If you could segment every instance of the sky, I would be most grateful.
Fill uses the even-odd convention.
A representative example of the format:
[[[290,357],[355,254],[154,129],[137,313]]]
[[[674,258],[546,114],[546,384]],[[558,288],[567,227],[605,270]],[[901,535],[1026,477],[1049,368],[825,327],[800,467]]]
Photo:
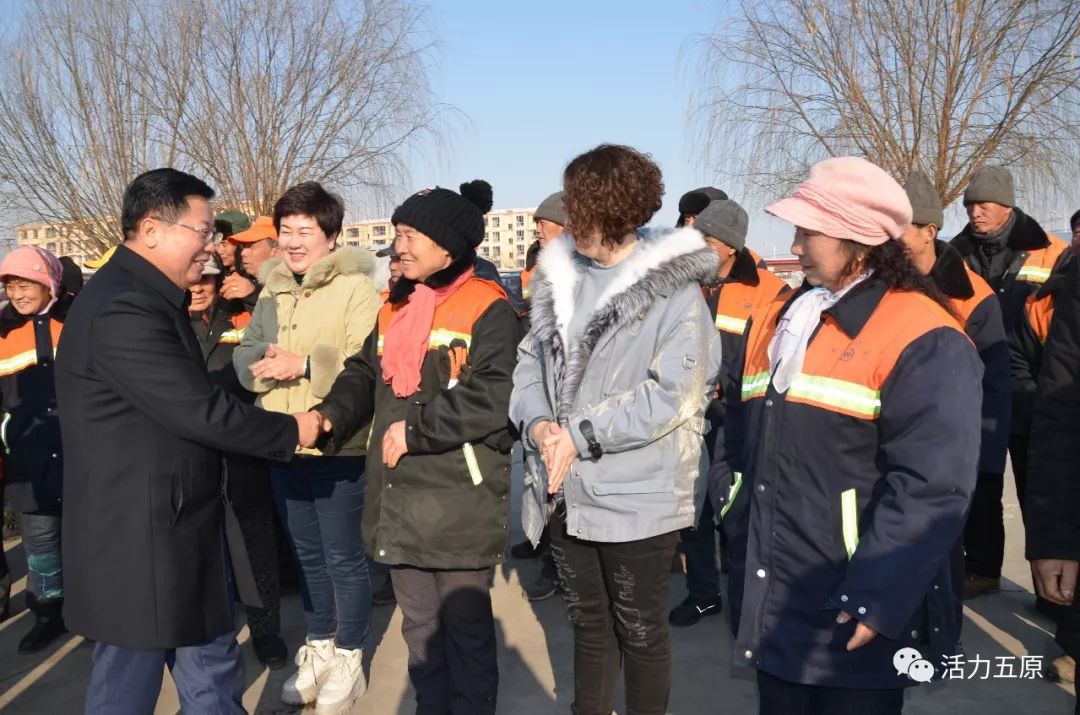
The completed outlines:
[[[674,225],[679,197],[686,191],[712,183],[710,169],[701,162],[688,119],[693,88],[694,35],[715,28],[724,3],[704,0],[624,1],[597,0],[526,2],[519,0],[431,0],[430,21],[440,41],[435,80],[437,94],[460,113],[450,118],[454,138],[442,155],[417,156],[412,163],[412,179],[418,188],[435,184],[455,188],[463,181],[482,177],[493,185],[495,208],[532,207],[560,187],[562,169],[574,156],[604,142],[627,144],[652,155],[663,171],[666,195],[653,225]],[[767,255],[787,253],[792,231],[759,211],[751,211],[750,244]]]

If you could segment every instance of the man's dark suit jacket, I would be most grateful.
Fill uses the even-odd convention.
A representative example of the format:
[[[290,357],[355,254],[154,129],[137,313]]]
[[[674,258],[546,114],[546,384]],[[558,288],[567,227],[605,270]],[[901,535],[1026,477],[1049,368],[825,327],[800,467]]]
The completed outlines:
[[[58,350],[56,381],[65,463],[63,507],[64,616],[69,629],[96,641],[132,649],[166,649],[195,645],[231,630],[222,491],[221,451],[227,449],[278,461],[290,460],[297,444],[297,426],[290,415],[267,413],[230,396],[211,383],[187,314],[188,295],[141,256],[121,245],[111,260],[88,283],[71,308]]]

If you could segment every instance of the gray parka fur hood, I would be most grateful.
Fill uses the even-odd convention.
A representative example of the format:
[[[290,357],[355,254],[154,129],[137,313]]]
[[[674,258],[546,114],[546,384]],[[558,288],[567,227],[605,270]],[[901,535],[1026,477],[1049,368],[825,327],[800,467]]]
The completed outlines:
[[[639,236],[640,246],[628,259],[624,271],[602,296],[593,310],[581,340],[567,358],[564,347],[568,344],[567,328],[575,309],[574,296],[588,259],[577,253],[571,237],[563,236],[547,245],[539,258],[530,313],[531,332],[537,344],[550,351],[555,360],[556,382],[559,386],[557,404],[558,417],[563,420],[568,414],[593,350],[601,337],[607,332],[621,328],[647,311],[660,296],[668,296],[688,284],[700,284],[715,277],[719,258],[708,247],[701,233],[691,227],[660,233],[643,231]]]

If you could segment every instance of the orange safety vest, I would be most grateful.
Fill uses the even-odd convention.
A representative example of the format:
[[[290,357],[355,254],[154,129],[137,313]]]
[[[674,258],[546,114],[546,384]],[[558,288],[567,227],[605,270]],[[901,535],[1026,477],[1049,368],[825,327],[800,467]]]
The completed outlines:
[[[520,276],[522,297],[526,300],[530,300],[532,291],[530,286],[533,275],[536,270],[535,264],[534,267],[530,269],[525,269],[521,271]]]
[[[949,298],[950,304],[961,320],[961,327],[966,327],[967,322],[976,307],[988,297],[994,296],[994,291],[984,279],[972,270],[965,262],[964,267],[973,290],[973,295],[968,298]]]
[[[1050,327],[1054,313],[1054,296],[1050,294],[1040,297],[1038,293],[1033,293],[1028,299],[1025,305],[1025,311],[1032,330],[1039,342],[1045,344],[1048,338]]]
[[[801,403],[864,420],[875,420],[880,416],[882,387],[907,346],[930,331],[943,327],[960,330],[955,319],[940,306],[923,294],[889,289],[855,339],[849,337],[830,314],[824,313],[821,327],[808,345],[802,369],[794,378],[786,395],[786,401]],[[743,402],[766,396],[772,378],[768,349],[776,329],[779,313],[790,298],[784,295],[755,315],[748,341],[741,396]]]
[[[244,335],[245,331],[251,320],[251,313],[246,311],[230,316],[230,322],[233,328],[222,333],[218,341],[219,344],[232,344],[236,345],[240,343]]]
[[[24,324],[8,333],[4,338],[0,339],[0,377],[13,374],[37,364],[38,358],[36,343],[35,327],[32,319],[28,319]],[[54,357],[58,345],[62,329],[62,323],[50,317],[50,326],[52,349]]]
[[[745,333],[747,322],[752,313],[766,305],[788,286],[785,282],[766,269],[757,268],[759,282],[756,286],[738,282],[730,282],[722,284],[716,312],[715,327],[721,331],[741,335]]]
[[[429,338],[429,350],[447,349],[451,358],[451,380],[456,380],[463,365],[467,363],[474,325],[495,301],[507,298],[505,291],[497,283],[480,278],[473,277],[436,307]],[[388,302],[381,307],[378,317],[377,354],[381,357],[384,347],[385,337],[392,321],[405,303],[392,304]]]
[[[1016,280],[1042,285],[1049,279],[1054,268],[1062,254],[1069,250],[1069,244],[1054,236],[1048,235],[1049,245],[1044,248],[1029,251],[1024,263],[1016,276]]]

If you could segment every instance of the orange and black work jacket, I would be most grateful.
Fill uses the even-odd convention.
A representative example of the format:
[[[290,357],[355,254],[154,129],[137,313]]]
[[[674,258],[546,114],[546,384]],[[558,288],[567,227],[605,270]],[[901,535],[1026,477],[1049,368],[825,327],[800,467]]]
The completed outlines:
[[[776,296],[789,290],[787,284],[766,268],[762,267],[760,260],[750,249],[745,248],[736,254],[736,258],[728,277],[702,287],[702,291],[721,339],[722,358],[720,395],[736,381],[740,371],[738,361],[742,354],[742,345],[748,320],[754,311],[772,302]],[[712,428],[705,439],[711,452],[717,434],[723,423],[723,399],[715,399],[710,405],[705,415]]]
[[[240,343],[251,318],[251,313],[245,309],[242,301],[223,301],[219,297],[209,309],[205,321],[202,312],[191,313],[191,327],[198,341],[212,383],[249,404],[255,404],[255,394],[244,388],[239,381],[232,359],[234,350]],[[231,505],[238,510],[273,505],[273,495],[267,462],[258,458],[229,452],[225,454],[226,476],[226,495]]]
[[[935,244],[937,259],[929,274],[939,289],[946,295],[964,330],[977,349],[984,368],[982,384],[982,428],[979,467],[981,473],[1004,474],[1010,426],[1011,404],[1010,351],[1002,320],[1000,303],[987,283],[967,266],[957,251],[945,242],[938,240]]]
[[[60,507],[63,477],[62,446],[55,387],[54,370],[55,351],[60,338],[65,310],[58,302],[46,315],[22,316],[9,303],[0,312],[0,406],[3,415],[0,428],[5,456],[6,496],[12,507],[22,513]]]
[[[1069,255],[1067,243],[1049,234],[1033,219],[1014,207],[1015,221],[1005,242],[1006,261],[996,261],[984,253],[993,247],[976,235],[969,223],[951,242],[977,274],[985,280],[996,293],[1001,303],[1003,321],[1011,352],[1011,372],[1013,396],[1012,417],[1012,434],[1026,434],[1030,432],[1031,414],[1035,391],[1035,376],[1039,372],[1031,345],[1025,342],[1026,322],[1025,308],[1028,298],[1039,290],[1061,266]],[[1004,266],[1004,270],[991,274],[990,264]]]
[[[785,394],[773,386],[768,350],[781,315],[808,287],[781,297],[752,317],[739,393],[727,395],[727,420],[710,468],[710,493],[728,539],[731,565],[729,584],[737,661],[794,683],[853,688],[900,688],[913,682],[891,665],[894,654],[902,647],[914,647],[936,666],[956,648],[962,617],[948,558],[961,533],[976,478],[979,444],[982,368],[977,352],[949,313],[922,294],[892,289],[872,275],[827,309],[808,345],[803,365]],[[841,609],[880,634],[856,652],[845,651],[857,623],[836,624]]]
[[[372,426],[367,454],[367,481],[362,530],[368,552],[380,563],[444,569],[476,569],[502,562],[509,520],[509,454],[513,441],[509,434],[507,417],[520,330],[517,316],[500,285],[474,276],[437,307],[422,368],[419,391],[406,398],[397,397],[383,378],[381,363],[387,330],[405,301],[383,304],[376,327],[359,353],[348,359],[323,403],[316,407],[334,425],[330,442],[323,450],[330,453],[370,421]],[[408,452],[393,470],[383,465],[382,440],[387,427],[404,420]]]

